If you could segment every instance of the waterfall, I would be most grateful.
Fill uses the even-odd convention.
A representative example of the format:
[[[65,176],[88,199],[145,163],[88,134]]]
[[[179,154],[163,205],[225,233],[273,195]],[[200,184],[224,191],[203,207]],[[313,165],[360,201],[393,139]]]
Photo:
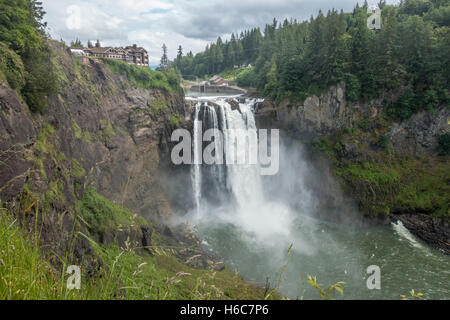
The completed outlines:
[[[237,148],[239,137],[234,136],[236,132],[242,132],[244,136],[251,131],[256,137],[256,126],[253,111],[253,107],[257,100],[249,99],[243,103],[239,103],[239,109],[233,110],[230,104],[223,98],[215,98],[211,105],[206,102],[197,104],[195,108],[194,131],[194,164],[192,168],[192,181],[197,211],[200,212],[200,204],[203,197],[209,199],[211,203],[219,204],[227,190],[241,208],[262,199],[262,184],[258,164],[248,164],[248,157],[251,152],[257,152],[257,139],[247,142],[246,148]],[[209,129],[221,130],[223,137],[223,147],[219,141],[214,141],[216,150],[223,149],[223,159],[219,159],[220,153],[215,151],[216,163],[224,162],[227,155],[234,154],[238,165],[232,164],[199,165],[203,150],[199,147],[203,145],[201,141],[202,133]]]
[[[196,104],[195,109],[194,127],[193,131],[194,135],[193,139],[194,159],[194,164],[192,165],[191,174],[192,184],[195,202],[196,207],[198,216],[200,212],[201,190],[201,179],[200,160],[202,156],[201,144],[202,138],[202,129],[200,125],[199,113],[200,111],[201,104],[200,102]]]

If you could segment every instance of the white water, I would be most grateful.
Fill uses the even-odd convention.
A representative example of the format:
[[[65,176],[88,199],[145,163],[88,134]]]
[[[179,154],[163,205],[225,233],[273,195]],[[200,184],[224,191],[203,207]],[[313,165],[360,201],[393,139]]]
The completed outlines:
[[[192,179],[192,185],[194,193],[195,203],[197,211],[197,217],[200,213],[201,189],[201,173],[200,168],[201,146],[201,142],[200,144],[202,134],[200,125],[199,124],[199,115],[201,103],[200,102],[195,105],[194,133],[194,142],[193,146],[194,152],[194,163],[192,167],[191,175]]]
[[[234,201],[234,206],[227,202],[221,206],[203,206],[201,188],[204,181],[204,175],[198,165],[194,165],[192,171],[193,177],[192,181],[197,208],[197,219],[221,221],[237,226],[243,230],[248,239],[254,242],[265,242],[275,244],[281,253],[293,243],[296,243],[295,249],[304,252],[310,252],[314,250],[298,235],[294,235],[291,231],[294,219],[294,215],[288,206],[280,202],[271,201],[265,196],[259,164],[249,164],[248,158],[251,153],[258,150],[257,141],[248,140],[247,148],[238,148],[233,131],[240,130],[244,132],[257,129],[253,110],[255,103],[262,101],[255,99],[248,99],[243,103],[239,103],[239,110],[233,110],[225,98],[211,97],[203,100],[204,104],[198,103],[195,111],[194,132],[198,133],[194,139],[194,151],[201,145],[201,136],[198,130],[201,111],[209,111],[210,120],[215,128],[219,128],[217,118],[221,119],[221,127],[224,138],[224,157],[234,150],[235,158],[235,163],[231,164],[213,166],[212,171],[215,182],[225,187]],[[303,197],[305,206],[311,201],[309,194],[305,193],[297,196]],[[214,108],[205,104],[209,101],[214,102],[218,107]],[[205,130],[205,112],[203,112],[203,130]],[[198,154],[193,159],[199,159],[202,154]],[[221,115],[218,117],[217,112]]]
[[[318,211],[316,205],[320,199],[311,192],[306,177],[313,175],[310,164],[302,158],[301,148],[282,147],[280,154],[284,163],[278,175],[279,180],[268,182],[260,177],[258,165],[218,165],[208,169],[205,165],[192,165],[192,183],[196,206],[191,222],[199,225],[200,235],[207,246],[221,256],[232,268],[236,268],[246,279],[263,283],[269,278],[273,281],[286,261],[290,261],[284,275],[286,279],[281,285],[281,292],[292,298],[303,297],[307,299],[319,298],[311,287],[302,284],[301,278],[308,274],[316,276],[325,287],[338,281],[346,281],[345,298],[358,299],[398,299],[398,294],[407,294],[411,289],[424,293],[426,298],[441,299],[450,299],[450,260],[439,252],[430,249],[414,236],[400,223],[395,223],[390,226],[370,229],[360,229],[324,222],[314,218]],[[256,129],[253,113],[254,99],[239,104],[241,112],[232,109],[225,99],[218,97],[209,97],[202,102],[213,101],[217,106],[196,104],[194,130],[196,134],[194,141],[194,158],[197,164],[201,156],[201,141],[199,121],[202,113],[213,127],[223,129],[225,154],[237,145],[231,138],[230,130],[235,129],[245,130]],[[368,290],[366,286],[366,268],[371,265],[380,265],[382,276],[382,290]],[[207,199],[207,191],[220,187],[223,202]],[[293,243],[292,257],[286,259],[286,250]],[[238,159],[247,157],[241,149],[237,155]],[[343,206],[335,209],[346,212],[349,208]],[[327,182],[322,180],[324,189]]]

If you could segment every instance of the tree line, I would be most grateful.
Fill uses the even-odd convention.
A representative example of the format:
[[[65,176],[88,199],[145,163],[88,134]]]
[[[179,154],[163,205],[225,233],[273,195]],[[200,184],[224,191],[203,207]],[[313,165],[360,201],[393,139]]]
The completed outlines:
[[[346,82],[347,96],[350,100],[373,98],[386,91],[398,91],[402,93],[398,100],[389,102],[388,114],[394,119],[405,119],[418,110],[435,108],[441,104],[449,104],[450,58],[450,0],[403,0],[398,6],[386,5],[385,1],[380,1],[378,5],[381,9],[382,25],[380,30],[372,30],[367,27],[367,21],[369,17],[367,1],[361,6],[357,5],[352,12],[330,10],[326,14],[321,11],[308,21],[285,20],[281,23],[274,19],[272,23],[265,26],[263,34],[258,28],[241,33],[238,37],[233,34],[230,40],[223,42],[221,38],[206,47],[205,51],[194,55],[191,52],[184,56],[181,49],[173,64],[184,75],[192,75],[200,77],[219,73],[227,69],[249,64],[253,65],[237,79],[239,84],[245,86],[253,85],[264,95],[278,101],[287,98],[301,100],[311,94],[319,94],[338,82]]]
[[[47,37],[45,31],[46,24],[43,20],[44,12],[41,2],[33,0],[9,0],[0,2],[0,76],[6,79],[11,87],[21,93],[28,105],[32,111],[42,111],[46,105],[46,100],[47,96],[55,92],[57,88],[56,83],[53,66],[50,59],[51,55],[50,50],[45,40]]]

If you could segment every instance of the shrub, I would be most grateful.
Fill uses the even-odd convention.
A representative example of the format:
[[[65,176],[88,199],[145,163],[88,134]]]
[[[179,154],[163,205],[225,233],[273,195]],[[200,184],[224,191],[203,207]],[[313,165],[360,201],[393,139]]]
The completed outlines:
[[[386,135],[384,135],[380,137],[378,141],[378,147],[382,148],[383,150],[388,151],[389,143],[389,137]]]
[[[24,66],[20,57],[13,51],[8,48],[4,43],[0,43],[0,73],[4,76],[8,83],[11,88],[17,90],[21,90],[25,83],[25,73]]]
[[[360,84],[359,80],[355,75],[348,73],[344,76],[344,80],[346,84],[346,98],[353,101],[358,99],[360,95]]]
[[[416,111],[417,107],[416,108],[417,101],[416,96],[410,87],[396,102],[390,105],[387,109],[387,115],[392,119],[398,121],[402,121],[407,119]]]
[[[164,89],[170,92],[174,92],[180,90],[178,75],[173,71],[169,70],[166,72],[156,71],[146,67],[142,67],[111,59],[103,59],[106,66],[113,72],[117,74],[126,76],[128,80],[138,87],[144,89]]]
[[[38,112],[42,113],[45,109],[47,105],[47,101],[46,100],[49,95],[56,94],[57,88],[56,75],[54,71],[54,67],[50,59],[51,55],[50,48],[42,42],[41,47],[34,50],[31,50],[22,57],[25,67],[26,72],[25,77],[26,83],[22,90],[22,93],[29,107],[32,112]]]
[[[444,133],[446,134],[442,134],[438,139],[438,151],[440,155],[446,156],[450,155],[450,133]]]
[[[81,202],[81,212],[84,219],[89,226],[91,231],[96,232],[101,234],[109,230],[117,228],[119,226],[128,226],[135,225],[137,226],[145,224],[145,220],[141,217],[134,214],[131,211],[112,202],[97,193],[95,189],[90,188],[85,193]]]
[[[254,71],[254,68],[249,68],[245,69],[239,73],[236,79],[238,85],[242,87],[255,87],[257,81],[256,79],[256,75]]]

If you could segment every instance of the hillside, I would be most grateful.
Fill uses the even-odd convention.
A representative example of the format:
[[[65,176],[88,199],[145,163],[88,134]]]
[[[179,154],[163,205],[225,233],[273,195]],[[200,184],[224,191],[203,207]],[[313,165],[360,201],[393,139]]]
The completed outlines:
[[[193,230],[189,226],[170,229],[164,224],[173,213],[163,186],[164,170],[161,161],[169,152],[169,133],[176,127],[188,125],[183,92],[177,83],[171,83],[166,74],[115,62],[80,58],[71,55],[66,46],[55,41],[48,41],[50,62],[55,76],[56,92],[47,96],[43,107],[33,113],[22,95],[3,79],[0,87],[0,136],[0,193],[1,205],[0,272],[2,279],[0,286],[0,297],[11,299],[46,299],[50,298],[103,299],[198,299],[263,298],[264,291],[245,283],[242,278],[225,268],[218,259],[202,250]],[[66,267],[72,264],[81,265],[83,291],[71,291],[66,288]]]
[[[280,129],[289,136],[301,141],[320,156],[326,156],[333,169],[334,176],[345,191],[355,199],[362,217],[370,223],[388,223],[399,218],[415,234],[434,246],[449,253],[450,191],[448,187],[450,176],[449,158],[450,46],[450,1],[422,0],[406,0],[397,5],[387,5],[384,0],[378,3],[381,10],[381,30],[371,30],[366,26],[369,17],[367,1],[363,6],[356,5],[352,12],[332,10],[318,14],[307,21],[287,20],[280,22],[275,19],[261,31],[257,29],[249,30],[224,41],[220,38],[195,56],[186,55],[175,61],[183,74],[203,75],[216,73],[233,78],[240,86],[257,87],[259,96],[267,99],[257,112],[259,128],[270,127]]]

